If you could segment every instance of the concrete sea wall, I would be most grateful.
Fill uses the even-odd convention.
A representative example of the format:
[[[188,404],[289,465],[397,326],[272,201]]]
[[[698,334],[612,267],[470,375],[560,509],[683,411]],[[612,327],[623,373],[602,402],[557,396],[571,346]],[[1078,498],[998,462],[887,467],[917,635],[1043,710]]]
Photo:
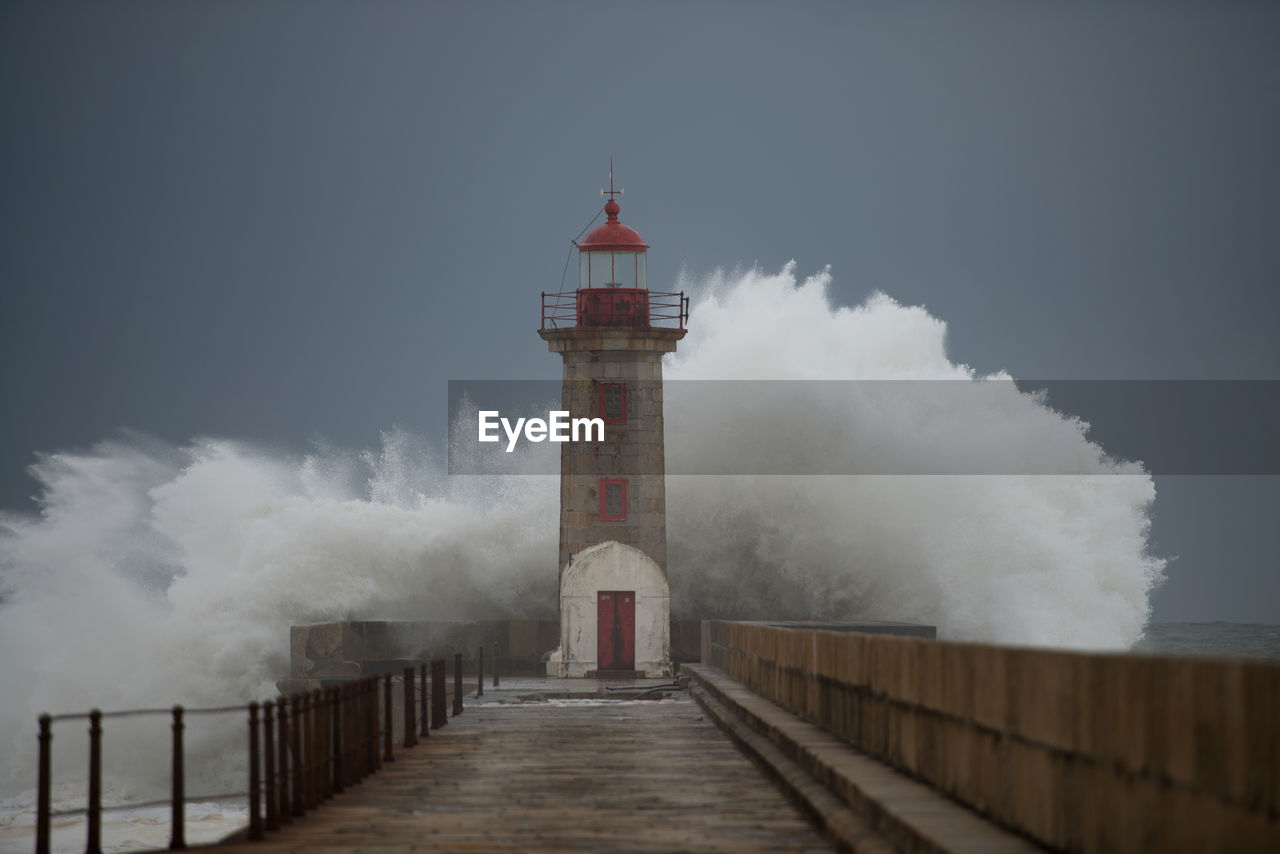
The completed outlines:
[[[848,741],[854,747],[919,779],[1003,825],[1050,848],[1065,851],[1280,851],[1280,662],[1125,654],[1089,654],[715,621],[702,623],[702,659],[766,698]]]

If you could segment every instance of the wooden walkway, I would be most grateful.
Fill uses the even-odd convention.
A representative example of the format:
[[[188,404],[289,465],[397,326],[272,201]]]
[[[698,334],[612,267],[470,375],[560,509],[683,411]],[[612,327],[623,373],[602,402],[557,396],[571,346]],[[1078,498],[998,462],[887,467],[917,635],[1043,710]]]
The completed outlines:
[[[681,701],[579,702],[468,705],[465,713],[413,749],[397,751],[396,761],[352,789],[261,842],[220,845],[200,850],[228,854],[448,851],[475,852],[597,850],[644,852],[703,851],[816,852],[833,850],[821,835],[686,696]]]

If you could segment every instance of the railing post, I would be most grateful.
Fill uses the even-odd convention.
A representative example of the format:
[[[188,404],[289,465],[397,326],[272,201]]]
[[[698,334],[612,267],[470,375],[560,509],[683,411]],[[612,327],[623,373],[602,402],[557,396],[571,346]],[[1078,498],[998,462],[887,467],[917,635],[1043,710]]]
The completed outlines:
[[[453,714],[455,717],[463,713],[463,709],[462,698],[463,694],[462,667],[463,657],[462,653],[455,653],[454,660],[454,685]]]
[[[367,704],[365,698],[366,693],[367,677],[363,677],[353,684],[351,700],[354,712],[354,718],[355,734],[353,740],[353,769],[356,782],[364,779],[367,760],[367,743],[366,739],[367,719]]]
[[[307,803],[308,809],[313,809],[320,804],[320,792],[316,750],[316,734],[318,726],[318,710],[313,691],[305,691],[305,707],[306,723],[305,734],[306,738],[305,753],[307,761],[306,771],[307,777]]]
[[[365,678],[361,677],[351,685],[351,692],[350,701],[353,713],[352,717],[353,735],[351,743],[352,757],[352,782],[360,782],[364,776],[364,764],[367,757],[367,751],[364,739],[365,718],[364,697]]]
[[[430,721],[430,708],[428,704],[428,687],[427,662],[422,662],[420,669],[419,702],[422,708],[422,713],[420,730],[419,735],[422,737],[429,737]]]
[[[313,808],[319,805],[323,798],[323,759],[321,755],[323,716],[319,692],[315,690],[306,691],[309,713],[309,722],[307,751],[310,786],[309,795],[309,805]]]
[[[431,697],[431,728],[438,729],[447,725],[446,706],[446,680],[445,669],[446,663],[444,659],[436,659],[431,662],[432,674]]]
[[[393,717],[392,684],[391,674],[387,673],[384,679],[384,704],[385,747],[383,759],[386,763],[394,762],[393,749]]]
[[[361,677],[355,684],[353,688],[353,703],[356,709],[356,753],[355,762],[356,778],[361,781],[367,775],[368,759],[368,743],[367,739],[368,719],[367,692],[368,677]]]
[[[327,690],[318,687],[314,693],[319,712],[319,719],[316,731],[316,750],[320,788],[321,799],[331,799],[333,795],[332,782],[333,778],[330,751],[330,736],[332,711]]]
[[[376,675],[365,678],[364,692],[366,737],[365,742],[365,775],[372,774],[380,767],[380,756],[377,743],[379,732],[378,716],[377,681]]]
[[[303,760],[301,746],[301,717],[300,713],[301,695],[294,694],[291,700],[290,706],[291,712],[290,741],[292,752],[291,770],[292,784],[292,815],[298,817],[305,815],[305,810],[303,786]]]
[[[327,795],[325,779],[327,772],[325,760],[325,710],[323,702],[323,693],[318,689],[311,691],[312,719],[312,754],[314,766],[314,804],[318,806]]]
[[[175,705],[172,710],[173,717],[172,730],[172,780],[171,829],[170,850],[185,850],[185,784],[183,734],[184,729],[183,716],[183,706]]]
[[[321,692],[317,689],[310,692],[311,696],[310,700],[312,713],[311,744],[311,754],[313,766],[313,806],[319,806],[325,795],[324,775],[325,771],[323,752],[324,711]]]
[[[89,746],[89,779],[86,854],[101,854],[101,710],[93,709],[90,713]]]
[[[340,708],[340,732],[341,750],[340,754],[341,770],[341,780],[344,789],[349,786],[354,784],[353,773],[353,763],[351,751],[353,740],[354,713],[350,705],[350,682],[345,682],[336,687]]]
[[[311,804],[313,808],[320,805],[323,798],[323,763],[320,748],[321,741],[320,734],[323,723],[323,712],[319,700],[319,691],[309,691],[310,723],[309,753],[311,766],[312,794]]]
[[[344,763],[345,785],[355,785],[358,781],[358,758],[357,754],[358,736],[357,722],[358,716],[354,701],[354,693],[358,683],[353,681],[345,683],[342,687],[344,707],[344,748],[345,752]]]
[[[265,807],[265,829],[269,831],[278,830],[279,826],[276,804],[276,782],[274,726],[274,702],[267,701],[262,704],[263,718],[264,793]]]
[[[415,698],[414,669],[412,665],[404,667],[403,678],[403,701],[404,735],[403,747],[407,749],[413,746],[416,742],[417,725],[414,704]]]
[[[257,702],[249,702],[248,710],[249,754],[248,758],[249,770],[249,840],[260,840],[264,837],[260,812],[260,769],[258,727],[258,715],[259,707]]]
[[[310,692],[303,690],[297,696],[295,700],[299,707],[300,729],[300,754],[299,758],[302,774],[302,789],[304,810],[309,811],[315,807],[314,788],[313,740],[313,719]]]
[[[379,678],[375,675],[370,678],[369,694],[370,712],[370,773],[380,770],[382,763],[379,741],[381,734],[381,723],[379,695]]]
[[[477,698],[483,696],[484,678],[484,645],[482,643],[478,649],[478,677]]]
[[[324,689],[328,699],[329,713],[329,728],[326,733],[327,745],[327,750],[330,756],[329,768],[331,793],[337,794],[342,791],[340,776],[340,761],[339,752],[340,748],[339,725],[341,712],[339,696],[334,686]]]
[[[341,701],[341,691],[339,687],[329,687],[328,691],[332,710],[331,732],[330,736],[332,757],[332,788],[335,795],[344,792],[344,765],[342,755],[343,748],[342,729],[344,723],[345,713]]]
[[[39,750],[36,837],[36,854],[50,854],[51,770],[51,718],[47,713],[39,716]]]
[[[496,640],[493,645],[493,687],[499,687],[499,670],[498,666],[499,658],[499,644]]]
[[[288,752],[290,742],[288,720],[288,700],[284,697],[280,697],[277,702],[279,735],[277,748],[278,752],[278,791],[276,792],[278,817],[281,824],[287,824],[292,822],[291,808],[289,794],[289,778]]]
[[[313,739],[311,705],[309,692],[303,691],[296,696],[295,703],[299,708],[300,722],[300,745],[301,751],[299,759],[302,771],[302,789],[304,810],[310,810],[315,806],[314,791],[314,771],[312,751]]]

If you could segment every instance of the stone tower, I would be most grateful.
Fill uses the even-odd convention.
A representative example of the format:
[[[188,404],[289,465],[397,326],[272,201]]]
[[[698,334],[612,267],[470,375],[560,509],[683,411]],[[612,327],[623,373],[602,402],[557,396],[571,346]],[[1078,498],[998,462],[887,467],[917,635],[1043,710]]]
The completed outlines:
[[[561,648],[551,658],[551,675],[670,675],[667,571],[662,359],[684,336],[688,302],[682,293],[660,293],[647,290],[646,245],[637,232],[621,223],[611,175],[607,220],[578,243],[580,281],[576,291],[543,295],[542,337],[563,359],[562,407],[573,417],[602,418],[605,425],[604,442],[567,442],[561,446],[560,547]]]

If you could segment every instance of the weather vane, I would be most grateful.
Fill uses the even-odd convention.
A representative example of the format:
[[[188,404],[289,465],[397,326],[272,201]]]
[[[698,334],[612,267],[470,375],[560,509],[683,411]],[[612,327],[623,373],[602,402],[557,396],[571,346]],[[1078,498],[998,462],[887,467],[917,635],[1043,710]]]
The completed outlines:
[[[622,195],[624,192],[623,188],[615,190],[613,186],[613,169],[612,158],[610,158],[610,166],[609,171],[610,183],[610,187],[608,191],[601,189],[601,195],[603,196],[607,194],[612,202],[615,195]]]

